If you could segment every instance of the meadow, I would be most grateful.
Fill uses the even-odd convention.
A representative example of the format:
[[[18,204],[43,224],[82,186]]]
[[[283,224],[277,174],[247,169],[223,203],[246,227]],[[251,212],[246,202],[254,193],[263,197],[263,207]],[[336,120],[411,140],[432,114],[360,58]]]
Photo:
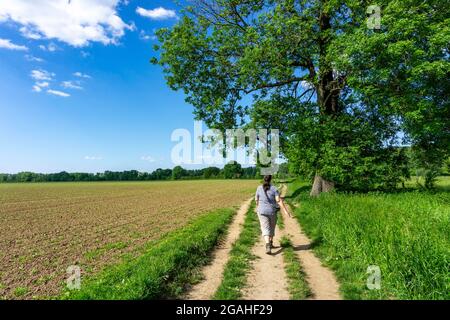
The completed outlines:
[[[416,190],[409,183],[407,189],[392,193],[376,193],[362,194],[340,193],[324,194],[317,198],[308,197],[309,185],[300,181],[296,181],[290,184],[288,198],[291,203],[296,205],[295,214],[305,231],[313,240],[314,250],[325,264],[334,270],[341,285],[341,290],[345,299],[450,299],[450,178],[439,178],[438,187],[433,193]],[[371,265],[378,266],[381,271],[381,290],[369,290],[366,285],[368,276],[367,269]]]
[[[73,264],[82,267],[82,276],[88,278],[123,260],[132,257],[141,257],[144,252],[169,234],[185,228],[194,228],[201,224],[206,233],[198,242],[206,241],[202,249],[211,248],[231,217],[233,211],[221,211],[217,209],[235,208],[252,195],[257,182],[249,180],[210,180],[212,181],[148,182],[49,183],[23,184],[0,184],[0,299],[39,299],[59,296],[63,292],[67,268]]]

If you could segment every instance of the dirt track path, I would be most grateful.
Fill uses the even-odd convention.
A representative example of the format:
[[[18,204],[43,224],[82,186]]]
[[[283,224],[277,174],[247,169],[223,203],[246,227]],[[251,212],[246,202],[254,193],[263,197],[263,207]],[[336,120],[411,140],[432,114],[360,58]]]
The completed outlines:
[[[248,275],[247,286],[243,291],[243,300],[289,300],[290,296],[287,287],[287,280],[285,272],[282,251],[279,245],[279,241],[285,234],[289,237],[306,275],[306,280],[312,292],[311,300],[340,300],[339,285],[332,271],[323,265],[311,250],[311,241],[303,232],[297,220],[284,216],[284,229],[280,230],[277,226],[275,241],[272,255],[265,254],[264,241],[261,237],[253,249],[253,253],[257,258],[253,261],[251,270]],[[211,299],[222,281],[222,275],[229,258],[229,253],[233,244],[239,237],[245,217],[251,203],[251,198],[242,205],[230,226],[227,236],[214,252],[212,263],[206,266],[202,271],[204,280],[192,288],[185,299],[198,300],[206,300]],[[284,185],[282,191],[283,196],[288,189]]]
[[[307,282],[312,292],[311,300],[338,300],[342,299],[339,292],[339,285],[333,272],[322,264],[320,260],[315,255],[311,249],[311,244],[312,242],[303,232],[300,225],[297,220],[286,217],[284,220],[285,227],[284,232],[290,237],[293,247],[296,252],[305,273]],[[286,186],[283,186],[283,194],[286,194]]]
[[[233,244],[239,237],[246,214],[250,206],[252,199],[249,199],[242,205],[231,223],[226,238],[218,245],[213,254],[212,262],[202,270],[203,280],[192,288],[186,297],[189,300],[206,300],[211,299],[222,281],[222,275],[226,264],[229,258],[229,254]]]
[[[247,281],[247,286],[243,292],[243,300],[289,300],[290,297],[287,288],[287,280],[284,268],[284,264],[281,247],[279,245],[278,240],[281,239],[283,232],[276,228],[276,236],[272,255],[267,255],[265,252],[265,243],[262,236],[253,249],[253,254],[258,257],[253,262],[253,267],[248,276]]]
[[[296,219],[292,219],[283,215],[284,225],[284,230],[277,229],[275,240],[275,244],[285,235],[289,237],[301,264],[306,275],[306,280],[311,290],[312,294],[310,299],[317,300],[340,300],[339,285],[332,271],[323,265],[311,250],[311,241],[303,232],[300,225]],[[248,286],[244,291],[244,300],[288,300],[290,296],[287,289],[287,281],[284,269],[284,263],[281,249],[275,249],[272,255],[266,255],[264,251],[264,241],[261,239],[254,248],[253,252],[259,258],[254,261],[253,268],[248,277]],[[287,188],[284,184],[281,189],[282,197],[286,194]]]

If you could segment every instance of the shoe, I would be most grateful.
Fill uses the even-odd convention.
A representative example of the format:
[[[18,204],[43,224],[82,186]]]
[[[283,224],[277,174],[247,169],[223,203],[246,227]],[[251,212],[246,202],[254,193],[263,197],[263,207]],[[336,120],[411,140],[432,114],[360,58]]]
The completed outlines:
[[[271,254],[271,245],[272,244],[268,243],[266,245],[266,254]]]
[[[273,241],[274,240],[270,241],[270,246],[272,250],[274,248]]]

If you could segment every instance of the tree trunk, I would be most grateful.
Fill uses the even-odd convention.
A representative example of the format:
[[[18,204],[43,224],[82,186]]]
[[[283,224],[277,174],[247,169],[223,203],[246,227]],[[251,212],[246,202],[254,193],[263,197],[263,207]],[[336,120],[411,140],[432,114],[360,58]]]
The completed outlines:
[[[329,192],[334,190],[335,186],[334,182],[326,180],[322,177],[320,175],[316,175],[314,179],[314,181],[310,195],[311,197],[315,197],[319,196],[322,192]]]
[[[331,22],[331,18],[326,12],[321,12],[319,19],[320,34],[319,43],[319,78],[316,86],[317,96],[317,101],[322,115],[333,116],[338,115],[339,111],[338,103],[339,101],[340,89],[336,83],[332,65],[331,66],[327,60],[327,54],[330,41],[330,37],[329,32],[332,27]],[[329,192],[335,189],[335,183],[324,179],[321,175],[316,174],[310,195],[312,197],[317,197],[323,192]]]

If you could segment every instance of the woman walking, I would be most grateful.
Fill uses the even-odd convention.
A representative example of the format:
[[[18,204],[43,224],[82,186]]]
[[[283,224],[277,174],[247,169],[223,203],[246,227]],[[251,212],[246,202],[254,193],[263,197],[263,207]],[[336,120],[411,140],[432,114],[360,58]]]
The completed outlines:
[[[271,185],[272,177],[273,176],[269,175],[264,177],[264,183],[260,186],[257,189],[255,198],[257,207],[257,211],[260,222],[262,234],[265,241],[266,253],[270,254],[273,247],[273,239],[275,235],[275,229],[278,217],[278,212],[282,209],[285,214],[292,218],[292,216],[286,207],[283,200],[280,196],[279,192],[275,186]]]

